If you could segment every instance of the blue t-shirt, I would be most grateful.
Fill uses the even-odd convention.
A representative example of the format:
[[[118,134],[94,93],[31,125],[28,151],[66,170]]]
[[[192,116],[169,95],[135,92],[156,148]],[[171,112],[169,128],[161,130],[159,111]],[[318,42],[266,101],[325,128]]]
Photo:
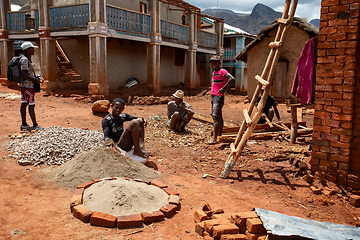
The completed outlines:
[[[125,113],[121,113],[117,119],[115,119],[109,114],[103,118],[102,122],[102,126],[104,133],[104,139],[105,141],[107,138],[111,138],[116,144],[118,142],[124,130],[123,127],[124,122],[133,120],[138,118]]]

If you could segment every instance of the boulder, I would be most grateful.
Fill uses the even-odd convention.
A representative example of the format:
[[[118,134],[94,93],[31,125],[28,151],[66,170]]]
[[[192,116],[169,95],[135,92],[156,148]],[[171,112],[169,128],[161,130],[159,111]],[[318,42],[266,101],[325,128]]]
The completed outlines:
[[[110,101],[108,100],[98,100],[93,103],[92,108],[93,113],[107,113],[110,107]]]

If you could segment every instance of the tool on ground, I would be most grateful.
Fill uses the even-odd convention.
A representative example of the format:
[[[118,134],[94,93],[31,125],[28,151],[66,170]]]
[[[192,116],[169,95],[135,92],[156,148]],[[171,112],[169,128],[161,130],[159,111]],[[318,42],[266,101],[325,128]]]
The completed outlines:
[[[244,110],[245,121],[242,124],[234,143],[230,145],[231,152],[228,157],[221,175],[222,178],[227,178],[241,154],[245,146],[262,114],[270,89],[270,87],[266,87],[262,94],[260,102],[258,104],[256,112],[252,120],[250,116],[251,116],[258,97],[263,86],[272,86],[273,79],[277,63],[278,62],[280,49],[284,41],[287,31],[290,27],[294,16],[298,1],[298,0],[290,1],[292,0],[286,0],[282,17],[278,19],[279,27],[274,41],[268,45],[271,49],[261,76],[255,76],[255,79],[259,82],[250,103],[249,110]]]

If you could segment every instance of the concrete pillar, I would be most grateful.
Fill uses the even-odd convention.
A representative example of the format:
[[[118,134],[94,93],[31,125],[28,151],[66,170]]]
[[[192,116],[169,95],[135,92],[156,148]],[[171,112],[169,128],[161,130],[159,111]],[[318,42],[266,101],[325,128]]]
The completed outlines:
[[[13,56],[13,41],[10,41],[8,37],[8,21],[7,12],[10,11],[10,1],[8,0],[0,0],[0,74],[1,72],[0,78],[2,86],[6,86],[17,85],[7,80],[7,67],[9,62]]]
[[[186,87],[192,88],[199,87],[200,83],[196,81],[196,63],[197,41],[197,19],[195,14],[194,13],[190,13],[185,16],[189,19],[187,21],[189,24],[189,48],[186,52],[185,59],[185,77],[184,82]]]
[[[235,92],[239,94],[244,88],[245,84],[243,81],[244,72],[244,68],[245,64],[241,61],[242,62],[236,62],[235,65]],[[236,40],[236,56],[245,46],[245,38],[243,37],[237,37]]]
[[[88,87],[89,95],[94,96],[109,95],[109,88],[107,82],[107,41],[108,27],[106,21],[106,0],[89,0],[89,6],[90,12],[88,28],[90,61],[90,83]]]
[[[159,94],[161,90],[160,79],[160,50],[162,39],[161,33],[160,16],[160,5],[158,0],[149,0],[149,9],[151,16],[151,25],[150,42],[147,46],[147,79],[146,86],[151,90],[154,95]]]
[[[42,84],[42,88],[49,91],[53,90],[58,89],[57,74],[56,50],[55,43],[55,39],[51,38],[50,35],[51,30],[49,8],[52,4],[52,0],[38,0],[39,12],[39,26],[38,33],[40,41],[40,58],[41,74],[44,79],[44,83]]]
[[[221,60],[224,52],[223,43],[224,39],[223,35],[224,29],[224,22],[223,22],[216,20],[215,23],[215,31],[217,35],[217,45],[216,49],[217,55],[221,56]]]

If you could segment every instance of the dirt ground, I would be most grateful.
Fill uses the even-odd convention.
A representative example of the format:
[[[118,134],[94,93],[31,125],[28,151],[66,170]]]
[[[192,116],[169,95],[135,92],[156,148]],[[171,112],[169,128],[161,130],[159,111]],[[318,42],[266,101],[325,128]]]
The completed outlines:
[[[331,183],[327,183],[329,187],[338,191],[330,196],[316,195],[311,192],[309,185],[298,173],[298,169],[287,161],[291,158],[306,161],[310,158],[304,154],[308,150],[311,136],[299,138],[297,144],[293,145],[286,141],[267,140],[249,141],[243,155],[234,168],[229,179],[221,179],[220,176],[229,153],[229,144],[205,145],[204,141],[210,138],[211,125],[192,120],[184,134],[173,134],[165,129],[166,111],[166,104],[150,105],[132,105],[126,106],[125,112],[133,115],[147,118],[149,123],[146,132],[147,148],[152,154],[150,160],[161,175],[160,181],[175,187],[180,192],[182,208],[175,216],[162,222],[147,225],[136,234],[136,229],[119,230],[90,226],[73,217],[69,209],[69,202],[72,195],[71,189],[62,188],[51,181],[46,172],[55,167],[44,166],[38,167],[17,165],[16,160],[7,157],[8,153],[3,146],[9,139],[9,135],[20,134],[19,129],[21,124],[19,111],[20,101],[0,98],[0,119],[2,123],[0,130],[0,155],[1,159],[0,174],[0,239],[154,239],[158,240],[173,239],[201,239],[194,230],[193,213],[206,202],[215,208],[223,208],[226,214],[242,211],[249,211],[256,207],[304,218],[354,226],[359,223],[360,209],[350,205],[341,189]],[[92,104],[80,97],[49,96],[42,94],[36,95],[36,113],[39,124],[43,127],[53,126],[86,128],[101,131],[100,121],[103,117],[93,115],[91,109]],[[224,111],[225,121],[239,124],[242,120],[242,109],[249,107],[244,102],[245,96],[227,95]],[[186,97],[185,101],[189,102],[198,114],[210,116],[210,101],[208,95],[203,93],[196,96]],[[287,106],[280,102],[279,107],[283,122],[289,122],[290,116]],[[0,86],[0,93],[18,93],[18,91]],[[305,118],[311,128],[312,122],[312,115],[306,113]],[[316,180],[315,185],[319,184]]]

